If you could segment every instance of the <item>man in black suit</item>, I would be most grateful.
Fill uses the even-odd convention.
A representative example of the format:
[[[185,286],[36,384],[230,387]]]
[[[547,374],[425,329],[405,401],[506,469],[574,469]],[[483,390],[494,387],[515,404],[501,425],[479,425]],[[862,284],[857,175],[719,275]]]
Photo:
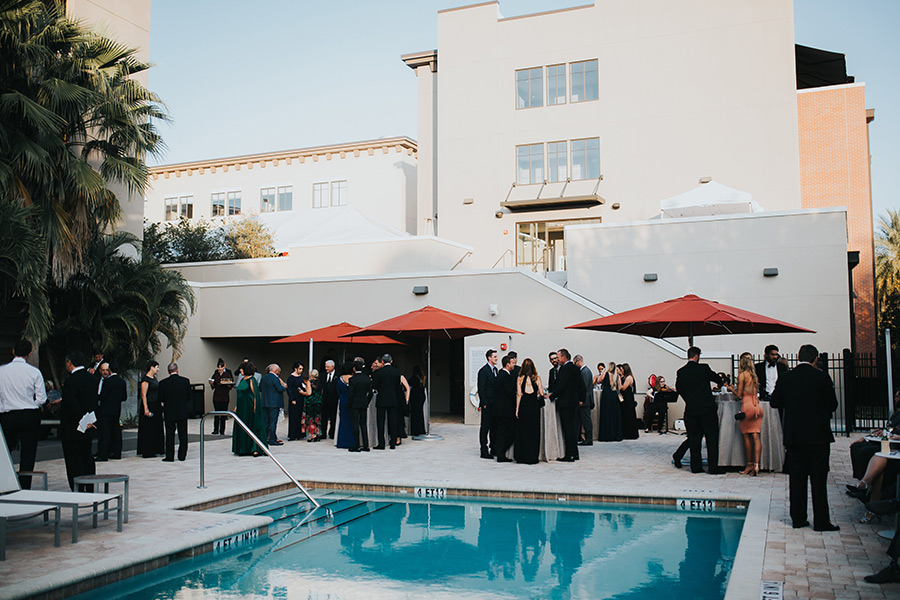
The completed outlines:
[[[547,355],[552,366],[548,374],[547,385],[548,389],[551,393],[554,391],[559,371],[559,365],[557,351],[552,351]]]
[[[348,393],[354,439],[354,446],[348,450],[352,452],[370,452],[368,436],[368,409],[372,393],[372,382],[369,376],[364,373],[365,367],[365,361],[358,357],[354,360],[353,367],[354,373],[348,383],[349,389]]]
[[[66,355],[65,368],[70,374],[63,385],[60,409],[60,436],[70,489],[75,491],[74,478],[78,476],[95,474],[95,465],[92,453],[92,433],[96,428],[93,423],[86,426],[84,431],[78,431],[79,423],[88,412],[96,415],[97,403],[97,380],[84,367],[85,361],[83,353],[79,351],[71,351]]]
[[[323,435],[327,434],[328,438],[334,439],[338,404],[337,381],[338,376],[335,370],[335,365],[334,361],[329,359],[325,363],[325,374],[323,378],[322,401],[322,418],[321,422]]]
[[[755,364],[755,368],[758,380],[759,394],[760,400],[769,401],[772,393],[780,376],[788,370],[786,365],[779,361],[780,356],[778,347],[774,345],[766,345],[764,352],[764,360]]]
[[[392,364],[392,355],[384,354],[382,358],[383,366],[377,369],[372,375],[373,389],[377,391],[376,402],[376,408],[378,444],[374,449],[385,450],[384,433],[386,416],[389,441],[389,448],[395,449],[398,432],[397,424],[398,408],[403,401],[408,401],[409,387],[404,378]]]
[[[718,420],[717,407],[711,391],[710,382],[721,386],[724,382],[708,365],[699,363],[701,351],[698,347],[692,347],[688,349],[688,363],[677,371],[676,382],[676,389],[685,402],[684,422],[687,430],[688,444],[691,455],[691,470],[694,474],[703,472],[701,450],[703,438],[706,437],[708,474],[719,474],[723,472],[718,465]]]
[[[114,365],[109,361],[105,361],[98,367],[101,378],[98,388],[98,402],[99,406],[97,415],[98,443],[97,461],[105,462],[109,459],[120,459],[122,448],[122,433],[120,424],[121,408],[123,402],[127,400],[127,385],[124,379],[114,371]]]
[[[477,391],[479,399],[479,410],[481,417],[479,436],[481,451],[481,458],[490,459],[496,455],[497,440],[496,435],[496,424],[493,418],[493,413],[496,402],[496,378],[498,374],[497,364],[498,360],[497,352],[493,349],[489,349],[485,354],[487,362],[482,366],[477,375]]]
[[[511,364],[510,373],[512,376],[514,381],[517,381],[519,375],[522,367],[518,365],[517,352],[511,350],[507,354],[510,358],[510,366]]]
[[[807,517],[807,479],[810,483],[813,508],[813,530],[818,531],[836,531],[840,528],[830,522],[826,485],[830,456],[830,444],[834,442],[830,420],[837,407],[834,385],[829,375],[813,366],[818,356],[818,351],[815,346],[807,344],[800,347],[798,354],[799,365],[781,375],[771,397],[771,407],[783,409],[783,433],[790,492],[790,514],[794,528],[802,528],[809,524]]]
[[[163,462],[174,462],[175,446],[175,434],[177,429],[179,441],[178,454],[179,461],[186,461],[188,442],[187,422],[191,400],[191,387],[188,379],[179,375],[177,363],[172,362],[167,369],[169,376],[158,384],[158,399],[163,408],[165,427],[165,443],[166,455]]]
[[[579,436],[578,445],[593,445],[593,433],[592,410],[594,408],[593,387],[593,374],[584,362],[582,355],[576,355],[573,360],[577,368],[582,379],[584,390],[583,400],[579,406],[577,411],[578,417],[576,427],[576,433],[579,429],[583,429],[583,436]]]
[[[497,458],[497,462],[512,462],[507,456],[507,452],[514,442],[515,435],[516,403],[516,380],[512,376],[513,359],[507,354],[501,360],[502,369],[498,373],[495,383],[495,400],[493,418],[496,422],[496,440],[494,448]]]
[[[567,349],[559,349],[558,354],[559,370],[555,385],[555,389],[551,390],[550,399],[555,402],[564,439],[565,455],[557,460],[563,462],[572,462],[579,459],[577,443],[577,429],[578,425],[577,408],[584,399],[584,385],[579,370],[571,360],[571,356]]]

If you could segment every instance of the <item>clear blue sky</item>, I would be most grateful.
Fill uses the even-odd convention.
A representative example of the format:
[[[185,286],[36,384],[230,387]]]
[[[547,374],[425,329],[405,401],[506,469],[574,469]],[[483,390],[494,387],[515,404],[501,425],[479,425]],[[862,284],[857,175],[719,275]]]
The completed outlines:
[[[437,10],[471,3],[475,0],[392,0],[388,2],[349,0],[310,2],[293,0],[215,1],[153,0],[150,50],[151,62],[150,87],[166,102],[174,122],[161,128],[169,150],[158,163],[170,163],[400,135],[416,138],[416,76],[399,60],[400,54],[437,48]],[[900,79],[896,73],[900,58],[900,0],[794,0],[795,42],[846,54],[849,73],[867,85],[867,106],[875,109],[876,118],[870,127],[874,210],[876,217],[900,205]],[[585,0],[503,0],[500,11],[509,16],[583,4]]]

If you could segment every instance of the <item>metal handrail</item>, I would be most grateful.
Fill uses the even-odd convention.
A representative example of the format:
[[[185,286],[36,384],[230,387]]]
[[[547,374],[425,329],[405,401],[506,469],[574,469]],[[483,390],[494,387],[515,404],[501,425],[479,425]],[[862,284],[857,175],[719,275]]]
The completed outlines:
[[[207,417],[212,416],[229,416],[233,418],[236,424],[239,424],[248,435],[257,445],[282,471],[299,489],[309,500],[316,508],[320,508],[320,504],[313,498],[302,484],[291,474],[284,467],[271,453],[268,449],[241,419],[233,411],[211,411],[202,416],[200,422],[200,484],[197,489],[205,489],[205,466],[204,437],[205,433],[204,422]]]

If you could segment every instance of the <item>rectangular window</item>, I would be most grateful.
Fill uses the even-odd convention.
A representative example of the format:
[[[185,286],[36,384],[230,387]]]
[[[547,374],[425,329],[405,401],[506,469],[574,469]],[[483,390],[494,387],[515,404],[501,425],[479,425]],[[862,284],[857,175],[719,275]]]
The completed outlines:
[[[567,143],[564,141],[560,142],[550,142],[547,149],[548,159],[548,182],[555,182],[566,181],[568,172],[567,165]]]
[[[241,193],[237,191],[227,193],[227,216],[233,216],[241,214]]]
[[[574,140],[571,143],[572,165],[572,173],[571,178],[574,180],[595,179],[600,177],[599,138],[588,138],[590,139]]]
[[[571,102],[578,102],[589,101],[598,99],[598,60],[593,60],[570,63]]]
[[[347,203],[347,180],[335,181],[331,182],[331,206],[345,206]]]
[[[525,69],[516,71],[516,91],[517,97],[516,108],[525,108],[538,107],[543,105],[543,67],[535,67],[537,68]]]
[[[165,221],[172,221],[177,220],[178,216],[179,199],[176,197],[165,198]]]
[[[550,105],[566,104],[566,68],[564,64],[559,65],[551,65],[547,67],[547,77],[548,95],[547,104]]]
[[[292,210],[292,186],[277,187],[277,211],[288,211]]]
[[[329,192],[329,183],[327,182],[313,183],[313,208],[319,208],[328,207],[330,203]]]
[[[180,199],[180,216],[184,218],[191,219],[193,218],[193,196],[182,196]]]
[[[275,204],[276,196],[275,188],[261,188],[260,193],[260,213],[274,212],[276,208]]]
[[[520,146],[517,146],[517,178],[516,180],[518,184],[529,184],[542,183],[544,178],[543,151],[543,143]]]
[[[221,217],[225,216],[225,193],[212,193],[211,196],[211,203],[212,207],[211,214],[212,217]]]

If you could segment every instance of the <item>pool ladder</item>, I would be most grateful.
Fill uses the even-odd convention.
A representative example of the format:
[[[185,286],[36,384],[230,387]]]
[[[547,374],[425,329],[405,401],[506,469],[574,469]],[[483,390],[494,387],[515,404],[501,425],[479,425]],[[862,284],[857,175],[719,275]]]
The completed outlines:
[[[204,423],[206,418],[210,416],[229,416],[233,418],[235,423],[240,426],[257,445],[281,470],[291,481],[307,498],[316,508],[320,508],[320,504],[313,498],[302,484],[290,473],[285,468],[271,453],[268,448],[234,412],[230,411],[212,411],[202,415],[200,423],[200,478],[199,489],[205,489],[205,463],[204,440],[205,430]]]

